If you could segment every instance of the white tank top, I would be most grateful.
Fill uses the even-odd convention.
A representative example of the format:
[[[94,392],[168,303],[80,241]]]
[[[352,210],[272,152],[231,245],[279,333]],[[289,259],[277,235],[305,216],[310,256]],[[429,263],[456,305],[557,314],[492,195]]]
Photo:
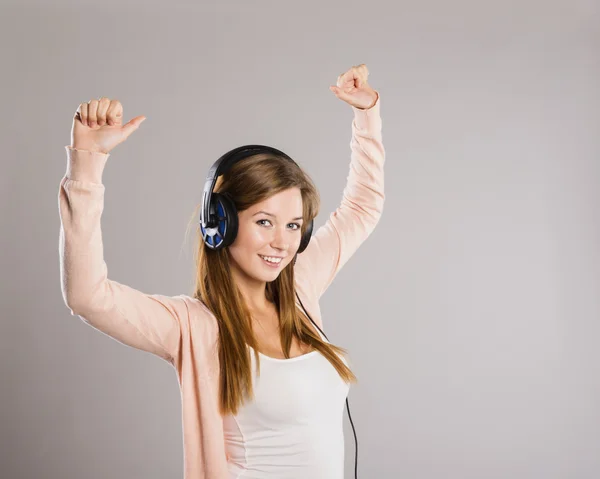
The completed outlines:
[[[289,359],[272,358],[259,352],[261,375],[257,376],[253,347],[248,346],[250,351],[255,398],[241,406],[236,416],[228,415],[223,418],[226,450],[229,458],[229,479],[344,479],[344,451],[343,418],[345,400],[349,391],[349,385],[344,382],[330,362],[318,350]],[[346,359],[340,355],[344,363],[348,365]]]

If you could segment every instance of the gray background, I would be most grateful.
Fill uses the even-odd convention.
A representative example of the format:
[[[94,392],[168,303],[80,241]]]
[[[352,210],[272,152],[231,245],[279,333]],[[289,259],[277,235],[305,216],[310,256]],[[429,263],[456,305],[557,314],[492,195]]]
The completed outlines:
[[[243,143],[264,143],[279,147],[297,159],[315,179],[324,204],[315,226],[320,226],[339,204],[348,169],[352,111],[328,89],[346,69],[364,62],[370,70],[369,83],[381,93],[386,154],[386,208],[377,229],[344,268],[321,301],[326,334],[333,342],[347,348],[359,381],[348,396],[359,440],[359,478],[591,479],[600,476],[600,350],[600,233],[598,209],[600,202],[600,9],[598,1],[455,1],[367,2],[273,1],[147,4],[112,0],[88,6],[75,0],[46,4],[3,2],[0,19],[2,103],[0,130],[2,149],[1,199],[0,476],[12,479],[179,478],[183,473],[180,395],[174,370],[159,358],[119,344],[70,315],[61,297],[58,255],[58,184],[65,171],[72,117],[80,102],[103,96],[122,100],[126,120],[143,113],[148,119],[127,141],[114,149],[105,169],[106,201],[102,222],[109,277],[148,293],[191,294],[193,267],[191,234],[186,241],[186,224],[199,201],[206,169],[224,152]],[[346,414],[346,478],[354,477],[354,439]]]

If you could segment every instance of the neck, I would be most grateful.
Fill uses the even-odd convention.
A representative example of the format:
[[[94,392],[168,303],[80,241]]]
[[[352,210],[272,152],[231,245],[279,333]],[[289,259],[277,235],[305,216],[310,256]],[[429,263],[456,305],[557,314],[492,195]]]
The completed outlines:
[[[247,291],[242,288],[239,288],[241,293],[248,308],[252,313],[257,312],[257,313],[264,312],[271,309],[274,304],[267,300],[265,288],[262,292],[258,291],[252,293]]]
[[[272,303],[267,299],[266,292],[266,282],[262,281],[258,281],[252,278],[247,277],[235,268],[232,268],[232,274],[234,282],[243,298],[246,305],[251,312],[259,312],[264,311],[272,307]]]

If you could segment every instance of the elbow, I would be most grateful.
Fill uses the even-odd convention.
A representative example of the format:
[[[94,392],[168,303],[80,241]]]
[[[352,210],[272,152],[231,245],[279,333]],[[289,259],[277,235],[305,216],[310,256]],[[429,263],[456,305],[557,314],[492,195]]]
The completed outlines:
[[[383,213],[385,201],[385,194],[381,190],[372,206],[369,210],[369,214],[373,228],[379,221]]]
[[[77,290],[71,287],[66,287],[63,283],[62,294],[64,303],[71,312],[71,314],[80,316],[90,312],[91,311],[98,309],[99,298],[99,294],[88,294],[81,290]]]
[[[63,300],[66,306],[70,311],[71,315],[75,316],[80,315],[85,309],[83,306],[84,302],[76,300],[74,297],[63,294]]]

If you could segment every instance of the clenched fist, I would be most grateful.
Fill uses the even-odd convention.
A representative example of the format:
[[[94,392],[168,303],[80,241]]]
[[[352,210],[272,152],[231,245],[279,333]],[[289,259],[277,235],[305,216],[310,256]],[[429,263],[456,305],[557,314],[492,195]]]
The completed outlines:
[[[344,73],[338,76],[337,85],[330,85],[330,90],[338,97],[352,106],[361,109],[369,109],[375,105],[379,97],[379,93],[368,84],[368,78],[369,72],[365,63],[352,67]]]
[[[146,117],[142,115],[134,118],[122,126],[123,108],[119,101],[103,97],[98,100],[94,99],[80,105],[74,116],[71,134],[71,147],[78,149],[104,153],[109,153],[114,147],[127,139],[132,132],[136,130]]]

